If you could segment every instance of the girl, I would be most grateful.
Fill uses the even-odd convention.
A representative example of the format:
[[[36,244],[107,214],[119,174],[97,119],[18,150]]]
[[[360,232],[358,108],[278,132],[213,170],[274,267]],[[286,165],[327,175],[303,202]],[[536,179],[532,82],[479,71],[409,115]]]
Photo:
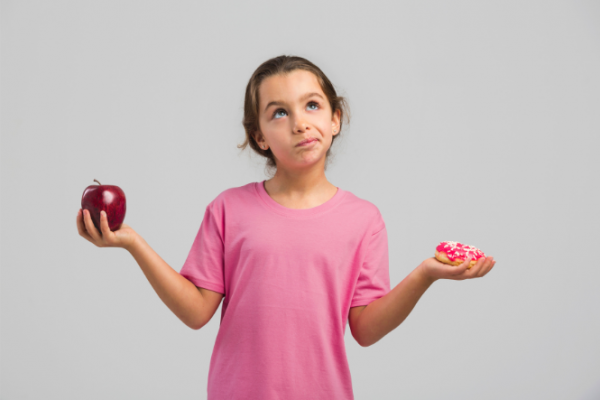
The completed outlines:
[[[399,325],[408,315],[427,288],[438,279],[459,280],[485,276],[495,264],[492,257],[481,259],[469,270],[470,258],[458,267],[440,263],[434,258],[426,259],[391,291],[389,279],[387,230],[377,206],[329,183],[324,172],[332,143],[339,135],[347,110],[345,102],[322,71],[308,60],[299,57],[281,56],[264,62],[252,75],[246,89],[243,124],[246,132],[245,144],[268,159],[268,166],[276,168],[276,174],[270,179],[224,190],[206,207],[203,221],[180,273],[172,269],[135,231],[125,224],[117,231],[110,232],[105,213],[101,219],[101,233],[95,228],[87,210],[77,216],[79,234],[99,247],[122,247],[130,252],[163,302],[191,329],[200,329],[209,322],[223,299],[220,326],[211,359],[208,386],[208,400],[235,399],[285,400],[306,399],[353,399],[352,383],[344,345],[344,336],[347,322],[355,340],[363,347],[371,346]]]

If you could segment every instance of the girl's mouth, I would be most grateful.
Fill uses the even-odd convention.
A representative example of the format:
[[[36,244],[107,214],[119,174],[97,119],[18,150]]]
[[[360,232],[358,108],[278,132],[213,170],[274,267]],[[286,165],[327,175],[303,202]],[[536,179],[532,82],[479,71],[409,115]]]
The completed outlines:
[[[316,142],[318,140],[316,139],[311,139],[306,142],[298,144],[297,146],[307,146],[312,144]]]

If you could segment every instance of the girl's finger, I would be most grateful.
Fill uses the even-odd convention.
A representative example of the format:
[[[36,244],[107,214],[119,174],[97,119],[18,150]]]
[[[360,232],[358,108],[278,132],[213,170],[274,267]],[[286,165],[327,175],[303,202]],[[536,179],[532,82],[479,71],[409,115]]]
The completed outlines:
[[[470,262],[472,258],[470,257],[468,257],[464,262],[457,267],[456,271],[456,275],[460,275],[468,271],[469,271]]]
[[[477,277],[482,277],[486,275],[493,265],[494,262],[493,257],[487,257],[486,261],[477,275]]]
[[[112,230],[111,232],[108,224],[107,215],[105,211],[101,211],[100,222],[101,229],[102,233],[102,236],[107,242],[109,238],[112,233]]]
[[[467,265],[468,271],[469,272],[475,271],[474,270],[474,268],[478,265],[478,261],[475,261],[476,262],[472,264],[474,265],[471,265],[471,261],[473,261],[470,257],[469,260],[470,260]]]
[[[77,223],[77,226],[79,234],[87,240],[93,243],[93,241],[91,237],[88,233],[86,229],[84,224],[82,211],[81,208],[78,212],[76,219]]]
[[[491,264],[484,272],[482,276],[485,276],[494,266],[496,262],[494,259]]]
[[[466,273],[466,279],[475,278],[480,276],[480,273],[482,269],[485,264],[485,259],[483,258],[479,258],[475,263]]]
[[[467,269],[471,269],[475,266],[474,264],[472,268],[471,266],[471,261],[472,261],[474,260],[470,257],[466,257],[468,258],[465,261],[465,266]]]
[[[480,268],[481,259],[480,259],[476,261],[472,267],[469,262],[468,266],[467,264],[467,269],[465,272],[466,279],[472,278],[472,277],[476,276],[476,275]]]
[[[101,238],[100,234],[93,223],[89,210],[84,210],[84,217],[86,229],[88,233],[92,238],[95,244],[98,245],[99,242],[102,242],[102,238]]]
[[[484,257],[480,259],[479,259],[477,265],[476,263],[476,268],[474,272],[474,277],[479,277],[483,276],[484,272],[488,268],[490,263],[491,263],[491,259],[488,257]]]

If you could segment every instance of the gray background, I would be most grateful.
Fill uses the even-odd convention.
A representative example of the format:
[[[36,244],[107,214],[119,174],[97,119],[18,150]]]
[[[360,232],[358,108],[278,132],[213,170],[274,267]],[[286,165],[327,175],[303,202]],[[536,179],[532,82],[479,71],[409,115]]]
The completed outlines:
[[[406,321],[372,347],[361,348],[346,329],[347,348],[356,399],[600,399],[600,271],[597,260],[599,215],[600,3],[596,1],[326,2],[321,1],[173,2],[121,1],[1,1],[1,399],[204,399],[210,358],[219,325],[220,312],[200,332],[189,329],[162,303],[129,253],[120,248],[99,249],[79,236],[74,222],[83,190],[94,181],[120,186],[127,194],[127,222],[178,272],[184,263],[200,225],[206,205],[223,190],[266,179],[263,159],[235,147],[245,139],[241,122],[244,90],[251,73],[265,60],[284,53],[306,57],[322,68],[350,104],[352,119],[332,149],[335,156],[326,174],[332,183],[379,206],[388,229],[392,288],[432,252],[439,241],[454,240],[479,247],[498,262],[484,279],[437,282],[426,292]]]

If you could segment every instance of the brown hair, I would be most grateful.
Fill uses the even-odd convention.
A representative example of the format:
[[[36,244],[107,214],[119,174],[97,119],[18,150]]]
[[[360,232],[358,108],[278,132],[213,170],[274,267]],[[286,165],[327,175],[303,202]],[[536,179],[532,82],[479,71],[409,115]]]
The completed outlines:
[[[270,148],[266,150],[261,149],[256,142],[255,136],[259,129],[259,88],[261,83],[267,78],[275,75],[286,74],[299,69],[309,71],[315,75],[322,89],[328,100],[333,114],[340,109],[340,124],[339,128],[340,132],[336,135],[332,136],[332,143],[326,154],[326,161],[330,159],[331,148],[336,138],[340,136],[344,118],[349,123],[349,112],[347,102],[344,97],[338,96],[333,85],[324,73],[315,65],[309,61],[303,58],[295,56],[288,56],[282,55],[266,61],[257,68],[252,75],[246,87],[244,106],[244,116],[242,122],[246,135],[244,144],[236,146],[243,150],[249,145],[258,154],[267,158],[267,163],[266,167],[271,170],[276,168],[276,164],[274,156]]]

